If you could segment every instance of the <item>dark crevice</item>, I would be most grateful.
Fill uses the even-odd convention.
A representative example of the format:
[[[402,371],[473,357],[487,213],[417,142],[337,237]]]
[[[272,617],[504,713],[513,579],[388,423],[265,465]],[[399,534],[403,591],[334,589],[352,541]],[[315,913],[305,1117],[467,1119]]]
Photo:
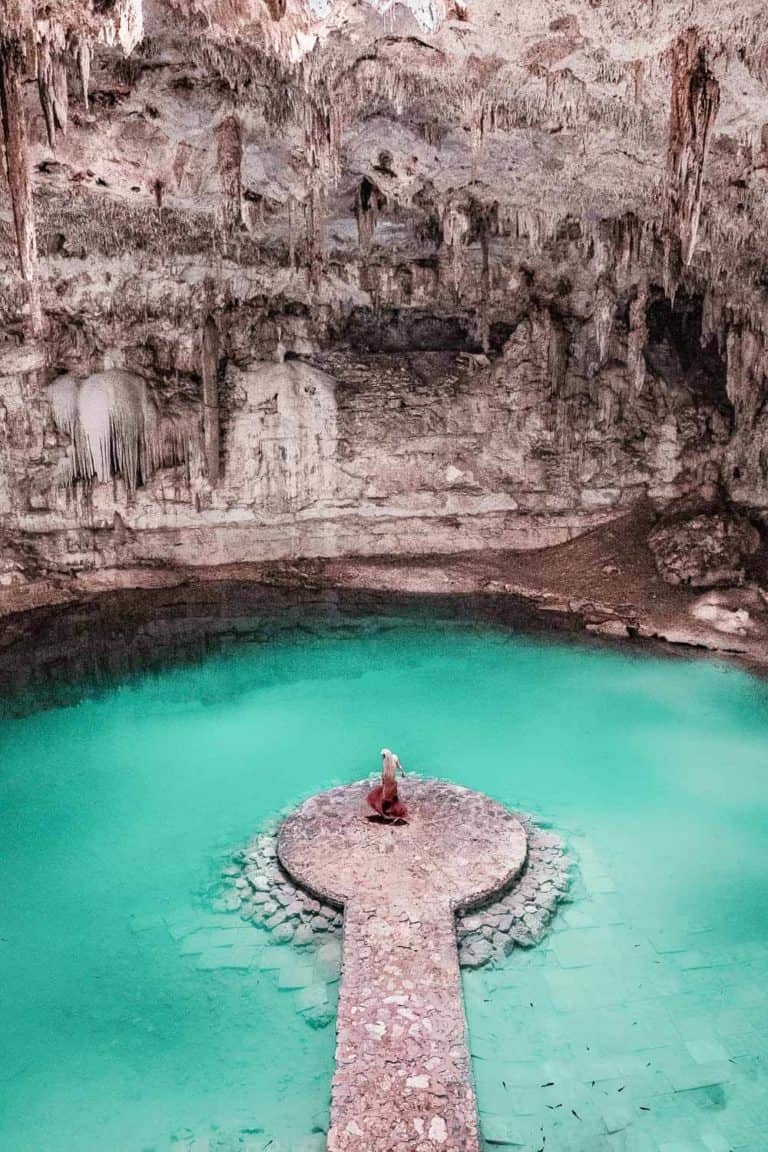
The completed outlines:
[[[700,296],[678,293],[673,304],[658,288],[647,305],[646,320],[648,336],[643,352],[648,369],[671,386],[685,389],[695,397],[720,410],[732,420],[733,409],[727,393],[726,380],[726,366],[714,337],[706,338],[702,343],[702,318],[703,302]]]

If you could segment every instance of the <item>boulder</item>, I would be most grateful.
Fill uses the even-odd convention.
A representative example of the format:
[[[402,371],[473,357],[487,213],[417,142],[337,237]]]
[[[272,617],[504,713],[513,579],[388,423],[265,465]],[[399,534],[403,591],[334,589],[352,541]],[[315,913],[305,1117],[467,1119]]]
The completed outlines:
[[[744,561],[760,547],[760,533],[745,517],[732,513],[719,512],[698,515],[682,522],[670,522],[662,525],[651,532],[648,542],[660,575],[667,583],[702,588],[728,587],[743,584],[745,577]]]

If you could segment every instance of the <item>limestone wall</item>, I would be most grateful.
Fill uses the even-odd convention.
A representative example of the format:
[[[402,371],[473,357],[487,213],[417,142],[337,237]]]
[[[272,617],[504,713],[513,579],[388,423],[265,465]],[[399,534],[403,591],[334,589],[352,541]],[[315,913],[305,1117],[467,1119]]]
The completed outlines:
[[[125,367],[47,382],[42,353],[7,349],[0,361],[0,512],[7,539],[21,539],[38,561],[54,567],[74,568],[151,561],[202,564],[315,556],[455,551],[486,548],[533,548],[559,543],[623,511],[644,494],[665,502],[712,479],[730,442],[728,417],[717,404],[649,375],[639,388],[625,361],[624,337],[616,333],[614,353],[601,364],[597,348],[577,350],[588,337],[577,328],[577,342],[544,310],[524,317],[497,355],[444,350],[398,351],[310,346],[307,358],[269,359],[220,359],[216,409],[203,403],[199,381],[163,382]],[[220,451],[213,477],[206,453],[206,420],[217,419]],[[552,346],[567,340],[567,350],[559,360]]]

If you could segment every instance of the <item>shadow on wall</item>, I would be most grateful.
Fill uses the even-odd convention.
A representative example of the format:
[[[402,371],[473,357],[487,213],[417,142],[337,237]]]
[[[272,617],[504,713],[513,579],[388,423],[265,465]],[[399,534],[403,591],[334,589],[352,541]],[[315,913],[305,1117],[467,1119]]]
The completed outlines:
[[[646,312],[648,338],[643,350],[646,363],[653,373],[666,381],[671,387],[683,388],[695,396],[716,407],[733,421],[733,408],[727,392],[727,370],[714,336],[702,342],[703,305],[700,297],[678,292],[672,303],[659,289],[657,295],[649,301]]]

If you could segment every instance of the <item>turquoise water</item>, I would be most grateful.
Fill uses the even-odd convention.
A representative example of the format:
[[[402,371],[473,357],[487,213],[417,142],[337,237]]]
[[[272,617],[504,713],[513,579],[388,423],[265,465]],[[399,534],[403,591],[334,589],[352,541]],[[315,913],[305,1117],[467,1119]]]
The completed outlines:
[[[466,974],[465,989],[483,1132],[495,1144],[549,1152],[758,1152],[768,1123],[768,718],[766,686],[731,668],[563,647],[458,624],[386,624],[346,637],[298,634],[150,678],[137,678],[97,698],[0,724],[0,1145],[5,1152],[222,1152],[237,1149],[301,1152],[322,1148],[333,1059],[333,1026],[310,1027],[307,1007],[335,1004],[334,960],[275,945],[223,908],[220,874],[230,854],[279,809],[322,787],[375,770],[382,743],[395,748],[408,769],[451,777],[546,818],[566,836],[580,867],[573,892],[545,943],[496,969]]]

